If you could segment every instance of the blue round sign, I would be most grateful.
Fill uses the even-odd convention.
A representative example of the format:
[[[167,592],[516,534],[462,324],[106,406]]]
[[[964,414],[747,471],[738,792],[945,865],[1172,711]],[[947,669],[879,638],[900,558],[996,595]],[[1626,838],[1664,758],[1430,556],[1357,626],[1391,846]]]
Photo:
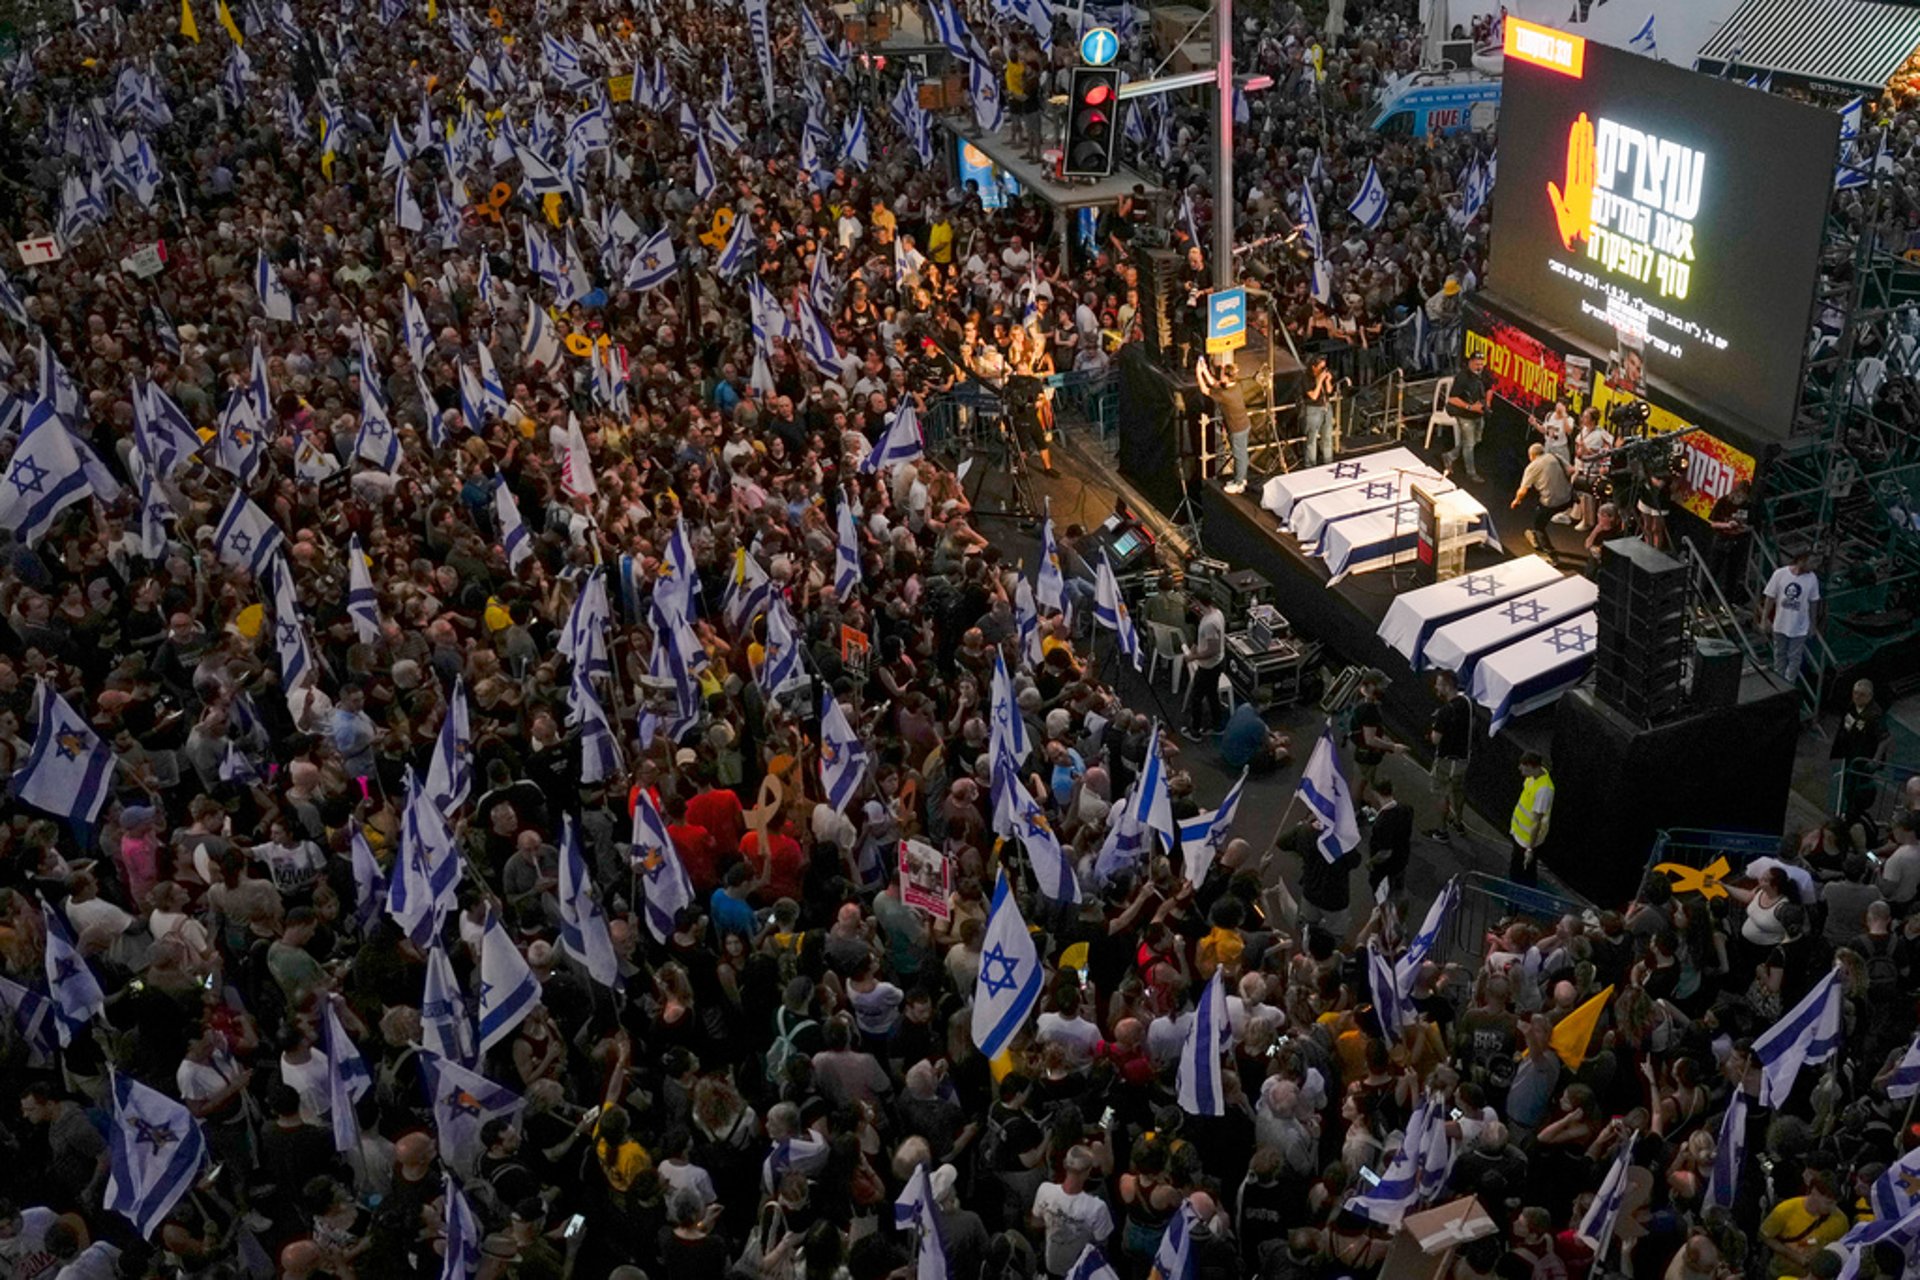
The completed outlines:
[[[1087,30],[1080,39],[1079,48],[1081,57],[1087,65],[1098,67],[1109,65],[1117,58],[1119,47],[1118,37],[1112,28],[1095,27]]]

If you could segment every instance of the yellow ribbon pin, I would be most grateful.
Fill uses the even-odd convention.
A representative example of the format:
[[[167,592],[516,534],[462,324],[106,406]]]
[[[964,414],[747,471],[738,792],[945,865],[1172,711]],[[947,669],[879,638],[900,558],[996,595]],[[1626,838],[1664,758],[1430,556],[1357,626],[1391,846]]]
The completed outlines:
[[[1721,856],[1704,869],[1673,863],[1658,863],[1653,870],[1667,874],[1672,881],[1671,888],[1675,894],[1696,892],[1707,898],[1727,896],[1728,891],[1720,882],[1732,870],[1725,857]]]

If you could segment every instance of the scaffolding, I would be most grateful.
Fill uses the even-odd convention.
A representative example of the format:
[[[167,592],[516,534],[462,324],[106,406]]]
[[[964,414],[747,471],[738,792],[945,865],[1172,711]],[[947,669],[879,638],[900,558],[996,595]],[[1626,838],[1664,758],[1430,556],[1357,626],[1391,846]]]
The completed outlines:
[[[1887,216],[1907,211],[1894,203],[1906,198],[1875,162],[1872,139],[1861,140],[1860,203],[1843,209],[1838,198],[1829,218],[1798,412],[1790,440],[1763,467],[1752,514],[1756,537],[1747,565],[1747,595],[1756,602],[1768,577],[1802,547],[1814,547],[1827,611],[1827,626],[1811,642],[1800,683],[1802,695],[1819,708],[1837,674],[1872,660],[1880,652],[1920,634],[1920,264],[1902,247],[1883,242]],[[1865,209],[1864,226],[1850,226],[1849,214]]]

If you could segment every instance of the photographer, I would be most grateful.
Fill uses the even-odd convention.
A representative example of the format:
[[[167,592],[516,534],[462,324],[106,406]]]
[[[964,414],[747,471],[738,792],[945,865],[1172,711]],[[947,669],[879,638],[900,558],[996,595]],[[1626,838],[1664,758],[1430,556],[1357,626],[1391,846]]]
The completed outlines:
[[[1571,508],[1573,501],[1571,481],[1564,464],[1541,444],[1532,444],[1528,451],[1529,461],[1509,507],[1518,511],[1530,491],[1536,496],[1536,505],[1527,538],[1533,548],[1550,556],[1554,553],[1550,538],[1552,517]]]

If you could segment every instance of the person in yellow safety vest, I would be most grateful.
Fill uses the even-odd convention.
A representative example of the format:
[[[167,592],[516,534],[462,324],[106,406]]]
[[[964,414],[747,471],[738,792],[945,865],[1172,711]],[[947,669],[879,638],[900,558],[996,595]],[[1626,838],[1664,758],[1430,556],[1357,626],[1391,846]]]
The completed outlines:
[[[1537,853],[1549,834],[1554,787],[1543,757],[1537,752],[1527,751],[1522,756],[1519,764],[1524,783],[1511,817],[1509,830],[1512,843],[1508,878],[1515,883],[1532,886],[1538,880]]]

